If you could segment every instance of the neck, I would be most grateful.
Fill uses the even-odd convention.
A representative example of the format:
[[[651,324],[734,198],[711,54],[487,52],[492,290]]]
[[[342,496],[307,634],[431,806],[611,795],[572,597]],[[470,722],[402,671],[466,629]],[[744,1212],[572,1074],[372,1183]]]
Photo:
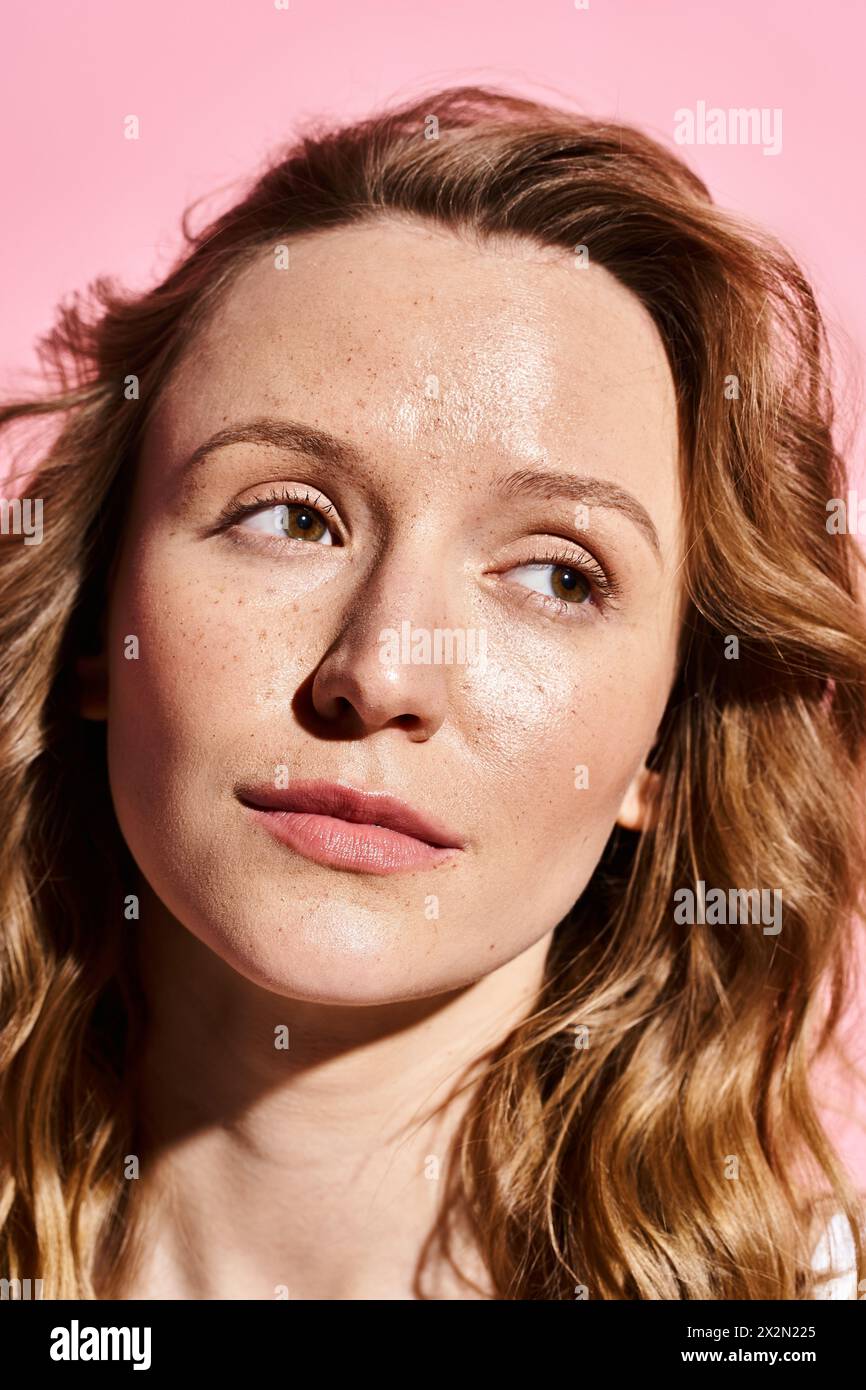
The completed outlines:
[[[422,1250],[443,1213],[446,1164],[457,1128],[476,1087],[479,1059],[530,1012],[540,986],[550,935],[478,982],[448,994],[381,1005],[339,1006],[287,998],[250,983],[184,927],[144,887],[139,941],[141,972],[151,1018],[139,1081],[142,1240],[129,1297],[357,1299],[418,1298]],[[445,1262],[432,1268],[432,1297],[489,1297],[480,1256],[467,1244],[459,1262],[468,1284]]]

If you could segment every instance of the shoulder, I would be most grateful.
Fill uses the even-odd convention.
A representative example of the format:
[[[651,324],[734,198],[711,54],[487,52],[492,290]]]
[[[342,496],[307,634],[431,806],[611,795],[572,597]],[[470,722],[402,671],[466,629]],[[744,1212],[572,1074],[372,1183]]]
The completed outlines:
[[[816,1289],[813,1298],[821,1299],[857,1300],[858,1296],[858,1284],[853,1230],[843,1210],[838,1210],[826,1223],[812,1256],[812,1267],[816,1272],[823,1273],[832,1269],[835,1275]]]

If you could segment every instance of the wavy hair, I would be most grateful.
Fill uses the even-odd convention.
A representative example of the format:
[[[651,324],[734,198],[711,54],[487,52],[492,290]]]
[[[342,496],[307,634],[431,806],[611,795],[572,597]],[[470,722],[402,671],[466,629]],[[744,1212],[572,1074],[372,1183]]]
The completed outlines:
[[[865,859],[860,808],[866,716],[866,642],[856,541],[827,529],[827,503],[847,486],[834,428],[827,333],[806,278],[779,241],[717,208],[701,180],[661,145],[630,126],[588,118],[485,86],[440,89],[353,124],[312,123],[252,180],[245,195],[196,234],[183,216],[184,249],[165,278],[145,294],[126,293],[105,276],[59,307],[55,327],[38,342],[44,389],[4,403],[0,415],[7,439],[41,420],[56,427],[50,439],[28,442],[16,474],[43,503],[48,530],[41,546],[4,535],[0,549],[0,739],[3,821],[0,845],[0,1272],[9,1278],[42,1277],[52,1298],[118,1297],[134,1258],[140,1201],[123,1165],[137,1147],[137,1066],[148,1018],[123,902],[134,867],[115,820],[108,786],[104,728],[77,715],[75,658],[95,650],[140,440],[174,366],[242,268],[293,236],[385,217],[422,219],[479,244],[503,236],[588,255],[638,296],[658,327],[675,381],[685,516],[684,613],[677,676],[650,764],[660,775],[657,824],[641,834],[615,830],[584,893],[555,931],[540,994],[529,1014],[475,1064],[431,1242],[453,1264],[457,1232],[478,1247],[498,1298],[737,1299],[812,1297],[818,1279],[809,1263],[822,1202],[847,1213],[863,1274],[862,1199],[822,1126],[809,1081],[817,1061],[834,1046],[850,990]],[[673,895],[699,881],[728,890],[767,885],[784,891],[784,928],[777,938],[747,925],[678,924]]]

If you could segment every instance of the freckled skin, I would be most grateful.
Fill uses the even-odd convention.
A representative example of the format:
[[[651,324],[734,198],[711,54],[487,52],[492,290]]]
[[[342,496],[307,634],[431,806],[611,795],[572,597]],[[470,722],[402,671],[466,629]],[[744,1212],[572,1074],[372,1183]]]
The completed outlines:
[[[145,878],[164,909],[245,978],[280,994],[312,1002],[373,1004],[429,996],[459,988],[521,955],[548,935],[584,889],[652,744],[674,675],[681,533],[674,390],[660,337],[639,302],[597,265],[578,272],[567,257],[517,245],[477,250],[446,233],[409,224],[385,222],[297,239],[285,273],[267,256],[244,273],[179,369],[146,435],[109,613],[109,771],[119,823]],[[272,780],[279,763],[294,777],[335,779],[394,794],[459,830],[468,846],[450,865],[383,878],[320,867],[285,849],[250,822],[232,793],[237,781]],[[181,461],[217,428],[266,413],[299,420],[350,441],[370,458],[363,475],[344,473],[264,445],[235,445],[212,454],[192,487],[180,482]],[[571,536],[575,503],[503,500],[495,475],[541,464],[563,473],[586,472],[626,487],[650,513],[661,540],[661,565],[631,520],[608,509],[592,508],[584,547]],[[583,551],[595,537],[621,584],[618,607],[564,616],[543,608],[519,567],[563,541]],[[207,535],[226,503],[278,491],[281,483],[327,501],[347,543],[285,542],[245,528]],[[414,628],[473,629],[487,633],[487,667],[381,664],[379,633],[408,619]],[[140,660],[123,659],[123,637],[140,637]],[[577,764],[589,768],[589,788],[574,788]],[[438,918],[424,915],[429,894],[438,896]],[[438,400],[424,395],[429,376],[439,380]]]

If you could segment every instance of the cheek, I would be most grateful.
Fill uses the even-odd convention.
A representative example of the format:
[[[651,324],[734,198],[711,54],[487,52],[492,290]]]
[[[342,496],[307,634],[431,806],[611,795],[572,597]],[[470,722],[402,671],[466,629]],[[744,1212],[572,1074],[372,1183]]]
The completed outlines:
[[[148,563],[146,557],[122,579],[116,590],[110,618],[109,735],[117,748],[140,762],[158,756],[165,767],[182,761],[195,762],[199,754],[225,743],[243,739],[275,704],[288,706],[296,688],[295,669],[301,678],[304,648],[291,638],[292,613],[283,608],[278,621],[268,595],[238,594],[236,585],[215,576],[195,576],[189,564]],[[138,640],[137,658],[130,659],[130,637]]]
[[[216,571],[195,573],[188,554],[174,555],[169,545],[154,546],[131,555],[118,575],[109,612],[109,700],[107,748],[111,794],[121,831],[147,880],[180,921],[200,924],[219,919],[219,911],[201,906],[217,883],[224,900],[240,891],[245,865],[238,863],[237,812],[232,790],[238,774],[262,766],[255,754],[291,757],[291,700],[305,671],[304,654],[312,648],[302,614],[297,620],[303,639],[291,633],[291,602],[275,614],[273,596],[238,594],[238,586]],[[243,919],[244,904],[235,905],[237,920]]]
[[[510,845],[519,844],[535,863],[541,857],[547,866],[595,863],[609,835],[627,789],[650,747],[666,701],[672,671],[666,651],[635,629],[575,634],[571,644],[550,638],[545,650],[525,639],[502,651],[475,680],[472,696],[478,735],[472,752],[491,796],[488,814],[504,824]]]
[[[226,752],[249,713],[250,668],[242,673],[239,662],[267,649],[259,646],[244,607],[224,591],[200,584],[179,566],[162,563],[149,566],[141,558],[118,578],[109,615],[109,698],[107,740],[109,778],[116,814],[127,843],[152,882],[162,882],[162,875],[185,877],[192,869],[187,856],[208,854],[218,835],[223,796],[227,796],[235,769]]]

